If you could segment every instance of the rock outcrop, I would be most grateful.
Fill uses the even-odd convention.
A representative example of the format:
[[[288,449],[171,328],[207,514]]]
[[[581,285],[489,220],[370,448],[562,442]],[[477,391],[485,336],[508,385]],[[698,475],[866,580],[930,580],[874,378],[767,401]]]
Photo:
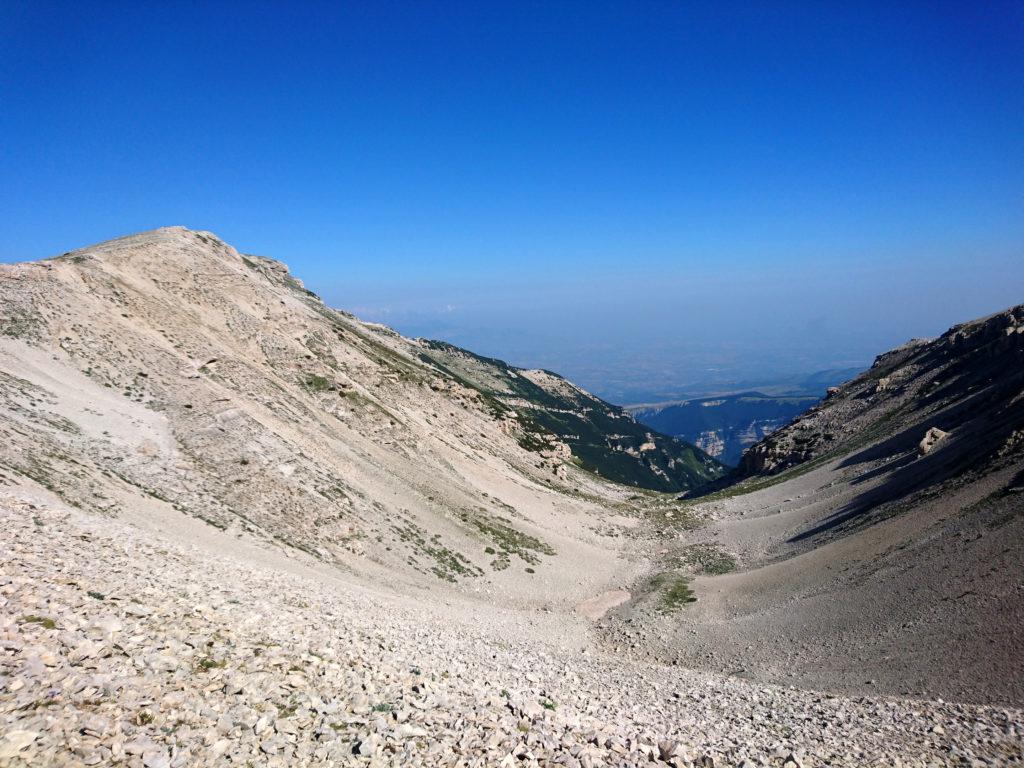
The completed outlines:
[[[944,431],[973,433],[971,445],[981,463],[1021,424],[1023,407],[1018,396],[1024,386],[1024,304],[979,320],[957,325],[935,340],[916,339],[877,357],[870,370],[831,392],[825,400],[789,425],[746,450],[740,463],[739,478],[775,473],[810,462],[841,454],[885,435],[898,437],[916,425],[922,425],[916,437],[902,436],[900,445],[919,442],[940,414]]]
[[[936,427],[932,427],[926,433],[918,445],[918,454],[923,457],[928,454],[943,440],[948,437],[948,433]]]

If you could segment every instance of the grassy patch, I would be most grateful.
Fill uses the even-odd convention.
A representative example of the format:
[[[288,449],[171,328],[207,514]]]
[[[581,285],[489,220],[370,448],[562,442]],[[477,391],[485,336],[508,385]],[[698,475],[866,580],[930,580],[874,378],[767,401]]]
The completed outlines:
[[[34,623],[39,624],[46,629],[54,629],[56,625],[52,618],[35,615],[26,615],[21,618],[21,623],[25,624]]]
[[[463,555],[442,545],[440,535],[436,534],[428,540],[423,529],[411,520],[405,519],[401,525],[392,525],[392,529],[415,553],[429,557],[434,561],[428,570],[443,580],[455,583],[458,577],[475,577],[483,575],[483,571]],[[411,565],[421,570],[413,556],[409,561]]]
[[[306,388],[312,392],[321,392],[328,391],[333,388],[329,379],[319,375],[313,374],[306,377],[305,384]]]
[[[652,578],[650,584],[654,591],[658,593],[658,611],[665,614],[674,613],[687,604],[695,602],[697,599],[689,585],[689,577],[673,573],[661,573]]]
[[[696,573],[708,575],[721,575],[735,570],[737,563],[735,557],[714,544],[705,544],[701,543],[688,546],[680,553],[672,558],[674,565],[691,567]]]
[[[647,513],[648,518],[660,535],[672,536],[679,531],[695,530],[703,526],[703,520],[693,512],[684,506],[674,504],[670,506],[656,506],[649,509]]]
[[[496,570],[503,570],[509,567],[513,554],[532,566],[540,563],[540,555],[556,555],[555,550],[545,542],[514,527],[511,521],[506,518],[491,514],[482,508],[475,511],[465,510],[458,513],[462,521],[476,529],[479,534],[491,541],[493,545],[485,548],[485,552],[496,556],[491,565]]]

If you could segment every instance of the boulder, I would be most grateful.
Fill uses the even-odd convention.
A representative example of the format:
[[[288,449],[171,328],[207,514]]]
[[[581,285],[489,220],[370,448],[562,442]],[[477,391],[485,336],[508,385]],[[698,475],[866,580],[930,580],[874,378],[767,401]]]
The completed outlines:
[[[948,433],[936,427],[931,427],[925,434],[918,446],[918,454],[922,457],[930,453],[934,448],[938,444],[948,436]]]

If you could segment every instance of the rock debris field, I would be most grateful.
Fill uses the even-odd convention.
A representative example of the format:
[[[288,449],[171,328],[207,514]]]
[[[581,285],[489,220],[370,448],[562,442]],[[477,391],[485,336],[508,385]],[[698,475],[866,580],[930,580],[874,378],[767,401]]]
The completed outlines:
[[[116,765],[150,768],[216,765],[642,766],[1019,765],[1024,722],[1017,710],[890,699],[843,698],[663,666],[634,664],[627,659],[549,642],[497,620],[461,624],[410,603],[256,561],[224,538],[222,555],[54,503],[38,503],[10,494],[0,497],[3,532],[0,571],[0,766]]]

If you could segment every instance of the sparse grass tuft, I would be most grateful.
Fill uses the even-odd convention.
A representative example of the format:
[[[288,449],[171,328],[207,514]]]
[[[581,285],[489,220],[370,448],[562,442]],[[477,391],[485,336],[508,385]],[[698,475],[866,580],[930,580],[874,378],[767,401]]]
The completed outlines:
[[[696,514],[682,506],[676,504],[667,507],[657,506],[649,509],[648,515],[656,530],[662,535],[668,537],[674,536],[676,532],[686,530],[694,530],[703,526],[703,521]]]
[[[52,618],[35,615],[26,615],[21,618],[21,623],[25,624],[32,623],[40,624],[42,626],[46,629],[54,629],[56,625]]]
[[[691,566],[695,572],[704,575],[721,575],[735,570],[737,562],[734,556],[724,551],[717,544],[703,543],[689,545],[678,555],[673,558],[673,564],[677,566]]]
[[[491,514],[481,508],[477,510],[463,510],[458,513],[461,520],[475,528],[479,534],[493,542],[493,546],[485,546],[485,553],[496,556],[491,565],[494,570],[503,570],[509,567],[513,555],[517,556],[527,564],[536,565],[541,561],[539,555],[555,556],[555,550],[543,540],[518,530],[508,518]]]
[[[308,389],[313,392],[322,392],[332,389],[332,384],[328,379],[320,375],[312,374],[306,378],[305,384]]]
[[[652,589],[660,594],[657,611],[664,614],[673,613],[684,606],[697,600],[689,585],[689,578],[678,574],[670,573],[661,573],[652,578],[650,582]]]

